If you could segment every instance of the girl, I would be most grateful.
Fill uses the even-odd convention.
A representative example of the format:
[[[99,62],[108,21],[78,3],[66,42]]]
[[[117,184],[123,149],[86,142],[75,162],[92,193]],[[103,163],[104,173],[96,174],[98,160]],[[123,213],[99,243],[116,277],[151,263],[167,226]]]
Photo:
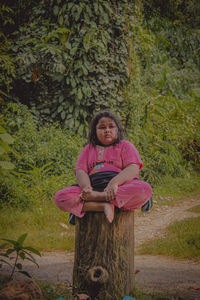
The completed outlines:
[[[103,211],[108,221],[111,223],[114,217],[114,208],[116,207],[122,210],[134,210],[142,206],[147,203],[152,194],[152,190],[149,184],[139,179],[139,171],[143,166],[141,159],[138,152],[132,143],[123,139],[124,136],[122,127],[116,116],[110,112],[106,111],[99,113],[93,118],[89,135],[89,143],[82,151],[77,161],[75,171],[78,184],[69,187],[57,192],[55,196],[55,203],[61,210],[69,212],[79,217],[83,217],[86,211]]]

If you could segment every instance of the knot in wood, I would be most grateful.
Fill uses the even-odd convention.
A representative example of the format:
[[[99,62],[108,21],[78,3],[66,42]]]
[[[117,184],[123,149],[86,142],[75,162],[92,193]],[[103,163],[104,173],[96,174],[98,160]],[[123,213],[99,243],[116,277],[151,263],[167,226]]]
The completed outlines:
[[[109,275],[107,271],[107,270],[100,266],[96,266],[91,268],[88,270],[87,278],[89,282],[90,281],[94,283],[103,284],[107,282]]]

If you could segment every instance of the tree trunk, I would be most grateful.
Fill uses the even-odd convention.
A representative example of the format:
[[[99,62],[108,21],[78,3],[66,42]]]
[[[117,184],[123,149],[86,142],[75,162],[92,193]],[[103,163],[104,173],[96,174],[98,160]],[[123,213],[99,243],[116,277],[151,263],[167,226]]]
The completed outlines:
[[[122,299],[125,295],[129,296],[133,296],[134,278],[134,213],[129,211],[125,212],[120,211],[119,213],[116,213],[113,223],[111,225],[106,219],[104,213],[98,213],[90,212],[80,219],[76,218],[76,232],[75,255],[73,275],[73,285],[76,292],[80,292],[88,294],[92,299],[105,300]]]

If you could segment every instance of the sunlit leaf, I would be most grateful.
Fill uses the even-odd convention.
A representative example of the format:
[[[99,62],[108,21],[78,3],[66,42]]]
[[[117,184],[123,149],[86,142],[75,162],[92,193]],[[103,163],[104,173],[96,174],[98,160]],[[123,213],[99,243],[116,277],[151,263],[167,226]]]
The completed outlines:
[[[8,161],[0,161],[0,168],[7,170],[11,170],[14,169],[15,165],[12,163]]]
[[[0,139],[1,139],[5,142],[9,144],[11,144],[15,141],[14,140],[11,135],[10,135],[7,133],[1,133],[0,135]]]

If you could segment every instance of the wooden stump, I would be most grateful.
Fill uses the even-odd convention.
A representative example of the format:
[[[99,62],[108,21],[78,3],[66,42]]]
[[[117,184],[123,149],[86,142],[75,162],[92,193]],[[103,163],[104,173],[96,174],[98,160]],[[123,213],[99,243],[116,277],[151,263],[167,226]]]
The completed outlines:
[[[113,223],[110,224],[106,219],[104,213],[99,213],[89,212],[81,219],[76,218],[76,231],[75,254],[73,277],[73,285],[76,292],[80,292],[88,294],[92,299],[105,300],[122,299],[125,295],[129,296],[133,296],[134,278],[134,213],[129,211],[116,213]]]

